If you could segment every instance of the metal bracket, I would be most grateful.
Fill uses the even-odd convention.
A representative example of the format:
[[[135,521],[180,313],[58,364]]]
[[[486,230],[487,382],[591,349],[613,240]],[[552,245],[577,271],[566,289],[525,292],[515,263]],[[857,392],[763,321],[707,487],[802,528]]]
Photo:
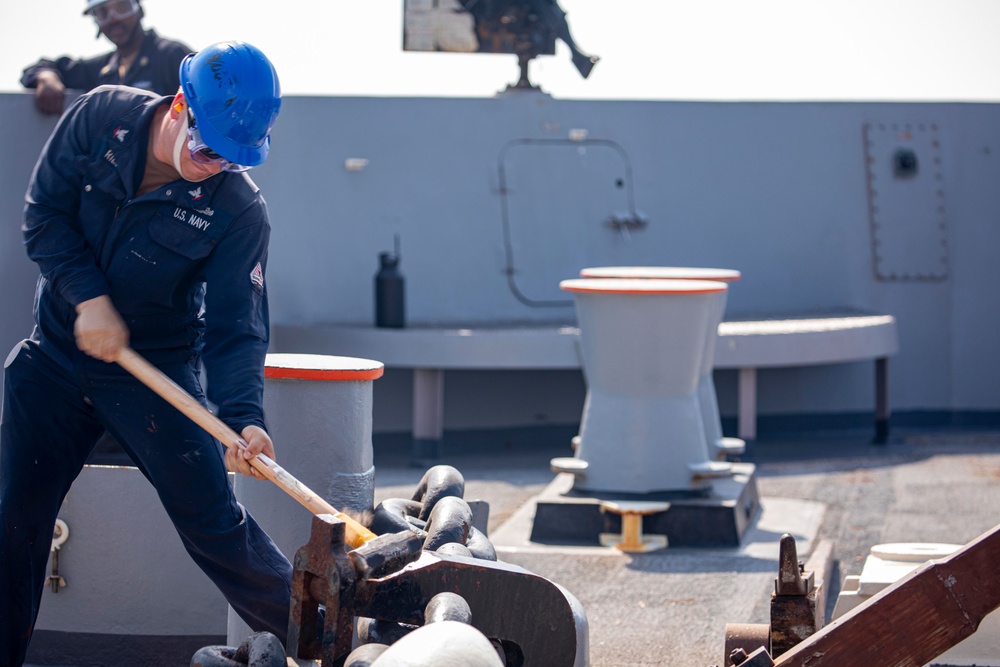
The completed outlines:
[[[62,519],[57,519],[54,528],[51,550],[51,575],[46,578],[46,585],[50,585],[52,593],[58,593],[60,588],[68,586],[66,580],[59,573],[59,552],[62,545],[68,540],[69,534],[69,530],[67,525]]]
[[[344,541],[344,523],[329,514],[314,517],[309,543],[302,547],[295,555],[287,649],[290,658],[321,660],[322,667],[336,666],[351,652],[355,616],[421,626],[427,604],[438,593],[451,592],[464,596],[471,610],[472,626],[509,649],[508,655],[523,655],[525,664],[542,664],[553,667],[573,667],[578,649],[577,610],[568,596],[553,582],[513,565],[478,559],[463,558],[412,549],[412,540],[421,541],[417,534],[384,535],[349,553]],[[319,605],[326,607],[321,634]],[[529,602],[532,613],[524,613],[524,603]]]
[[[762,647],[748,654],[741,649],[737,649],[732,652],[729,657],[731,664],[738,667],[774,667],[774,663],[766,649]]]
[[[740,664],[732,660],[733,655],[746,655],[748,651],[762,648],[776,659],[824,627],[825,621],[826,593],[832,565],[832,542],[826,539],[817,545],[807,563],[799,562],[794,536],[785,533],[779,540],[779,565],[770,602],[770,624],[727,624],[725,639],[726,666]]]
[[[619,231],[626,242],[631,242],[631,232],[643,230],[649,223],[647,219],[642,215],[637,213],[617,214],[613,215],[604,223],[609,227]]]

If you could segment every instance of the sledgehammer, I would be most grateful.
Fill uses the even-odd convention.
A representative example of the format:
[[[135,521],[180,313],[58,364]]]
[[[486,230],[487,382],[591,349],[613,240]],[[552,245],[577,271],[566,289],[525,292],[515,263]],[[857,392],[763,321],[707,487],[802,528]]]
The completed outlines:
[[[125,346],[119,354],[117,362],[146,386],[163,398],[227,447],[243,450],[247,447],[244,439],[163,373],[130,348]],[[263,453],[248,461],[250,465],[316,515],[329,514],[345,523],[345,539],[355,549],[377,536],[350,516],[337,510]]]

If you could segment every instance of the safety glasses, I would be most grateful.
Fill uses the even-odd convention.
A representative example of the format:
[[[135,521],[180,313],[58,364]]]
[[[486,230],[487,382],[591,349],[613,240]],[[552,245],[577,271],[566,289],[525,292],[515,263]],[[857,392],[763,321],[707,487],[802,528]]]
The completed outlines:
[[[203,140],[198,130],[195,118],[192,112],[188,108],[188,147],[192,160],[200,164],[220,164],[223,170],[234,173],[249,171],[253,166],[240,165],[229,161],[212,150]]]
[[[112,0],[92,8],[91,13],[98,24],[105,24],[112,21],[124,19],[135,15],[139,10],[139,6],[137,0]]]

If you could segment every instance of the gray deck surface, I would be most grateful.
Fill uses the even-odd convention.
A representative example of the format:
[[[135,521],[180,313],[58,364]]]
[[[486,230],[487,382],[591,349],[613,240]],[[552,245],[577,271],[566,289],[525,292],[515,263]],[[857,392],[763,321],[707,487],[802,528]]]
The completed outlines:
[[[1000,433],[944,433],[897,435],[889,445],[871,445],[867,433],[853,437],[814,437],[761,441],[753,445],[743,459],[755,462],[764,513],[755,530],[748,533],[742,549],[669,549],[649,554],[630,555],[603,548],[563,548],[527,544],[526,505],[553,480],[547,460],[566,453],[560,444],[528,451],[512,446],[506,453],[446,453],[443,462],[456,466],[466,478],[466,499],[485,499],[491,506],[489,529],[501,560],[516,564],[567,587],[583,604],[589,621],[591,664],[597,667],[626,667],[680,665],[699,667],[722,664],[726,623],[767,623],[769,597],[776,571],[777,538],[786,529],[796,535],[800,559],[821,539],[833,539],[835,562],[829,610],[844,576],[859,574],[871,545],[892,542],[924,542],[967,543],[1000,522]],[[405,456],[380,456],[376,454],[376,502],[387,497],[410,497],[423,470],[409,467]]]
[[[516,564],[566,587],[585,607],[589,624],[591,664],[595,667],[631,667],[676,665],[706,667],[722,663],[726,623],[767,623],[769,595],[776,570],[777,539],[785,529],[797,535],[800,559],[821,539],[833,539],[835,563],[829,610],[844,576],[859,574],[871,545],[890,542],[969,542],[1000,521],[1000,433],[921,433],[897,434],[889,445],[870,445],[867,432],[853,437],[792,437],[755,442],[743,459],[755,463],[764,512],[739,549],[668,549],[654,553],[631,555],[600,547],[557,547],[530,544],[527,540],[532,499],[555,478],[547,467],[550,457],[569,455],[568,443],[498,446],[488,450],[448,445],[440,462],[456,466],[466,478],[466,498],[487,500],[490,505],[489,531],[502,560]],[[405,447],[376,447],[376,502],[389,497],[410,497],[425,468],[412,465]]]

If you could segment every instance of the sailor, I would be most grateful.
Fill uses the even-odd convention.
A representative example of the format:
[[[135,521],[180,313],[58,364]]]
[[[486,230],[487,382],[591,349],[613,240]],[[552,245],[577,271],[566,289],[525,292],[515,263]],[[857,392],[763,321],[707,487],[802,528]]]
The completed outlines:
[[[161,95],[172,95],[179,85],[178,68],[182,59],[193,51],[188,46],[180,42],[162,38],[152,29],[144,31],[142,24],[143,10],[138,0],[87,0],[84,15],[92,16],[97,26],[97,38],[102,34],[117,47],[115,51],[87,59],[75,59],[65,56],[52,60],[44,58],[22,71],[21,83],[25,88],[35,88],[36,107],[44,114],[57,114],[62,113],[66,88],[88,91],[101,84],[122,84],[153,91]]]
[[[36,163],[27,192],[23,229],[26,251],[42,272],[35,291],[35,331],[13,349],[5,363],[0,467],[0,666],[22,665],[38,612],[55,518],[68,491],[104,430],[112,434],[155,488],[187,551],[252,629],[271,632],[284,641],[287,630],[292,572],[289,562],[234,497],[226,470],[259,476],[246,461],[259,453],[275,456],[262,411],[264,357],[268,344],[268,311],[265,279],[270,225],[264,199],[246,171],[268,159],[271,130],[282,102],[274,66],[257,48],[242,42],[223,42],[182,60],[179,91],[169,97],[121,86],[101,86],[77,99],[60,119]],[[245,439],[248,452],[222,451],[221,445],[113,362],[128,344],[189,393],[206,403],[200,379],[202,364],[207,374],[207,395],[222,420]]]

